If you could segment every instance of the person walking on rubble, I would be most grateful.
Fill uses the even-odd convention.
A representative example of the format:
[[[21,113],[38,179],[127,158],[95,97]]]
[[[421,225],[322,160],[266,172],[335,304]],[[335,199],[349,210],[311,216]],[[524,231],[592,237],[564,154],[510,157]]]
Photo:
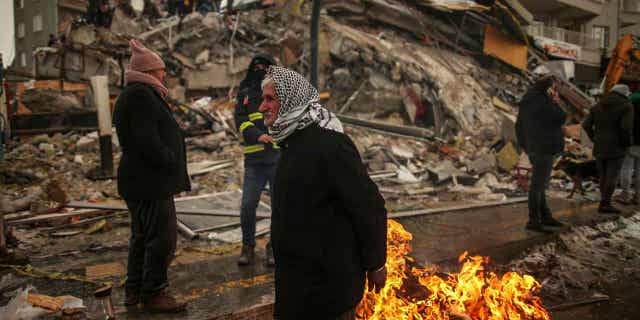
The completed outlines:
[[[242,136],[244,147],[244,165],[245,169],[241,207],[242,250],[237,263],[243,266],[253,263],[255,254],[256,212],[262,191],[267,183],[273,189],[273,180],[279,155],[279,150],[273,139],[267,132],[262,113],[259,112],[258,108],[262,100],[262,94],[261,83],[268,67],[276,63],[270,55],[258,54],[251,61],[245,78],[240,84],[237,96],[237,102],[234,117],[236,125]],[[266,265],[272,267],[275,263],[270,241],[266,249]]]
[[[301,75],[294,71],[271,65],[262,84],[263,98],[260,107],[271,135],[282,149],[274,184],[272,227],[272,240],[275,258],[275,318],[280,320],[299,319],[355,319],[355,308],[362,298],[366,278],[373,289],[382,289],[386,280],[386,232],[387,228],[385,202],[370,177],[352,140],[344,134],[342,125],[336,116],[320,105],[317,90]]]
[[[552,171],[554,160],[564,151],[564,135],[562,129],[567,115],[558,104],[558,98],[555,88],[555,80],[551,74],[542,74],[523,97],[519,105],[520,107],[516,123],[516,131],[518,142],[528,156],[532,165],[532,174],[530,180],[528,203],[529,219],[525,229],[541,232],[552,232],[545,227],[560,227],[564,225],[553,217],[546,198],[546,192]]]
[[[125,201],[131,215],[131,235],[129,247],[127,278],[125,286],[125,305],[129,307],[143,303],[146,311],[166,313],[183,311],[186,307],[186,303],[180,302],[165,291],[168,286],[167,273],[169,265],[174,256],[177,238],[177,221],[173,195],[190,190],[190,184],[186,166],[186,152],[183,134],[172,114],[166,101],[168,90],[163,83],[165,72],[165,64],[159,56],[136,40],[131,40],[130,44],[132,53],[130,63],[125,73],[126,86],[118,98],[114,109],[114,120],[122,150],[122,155],[118,170],[118,191]]]
[[[640,205],[640,92],[636,92],[629,97],[630,100],[633,106],[633,111],[634,115],[633,120],[633,145],[628,148],[623,164],[620,175],[620,184],[623,191],[620,201],[625,204]],[[633,180],[633,191],[631,190],[632,182]]]
[[[628,98],[630,91],[628,85],[620,84],[614,86],[610,92],[591,108],[589,114],[582,125],[589,137],[594,143],[593,154],[596,159],[599,174],[601,199],[598,211],[605,214],[614,214],[622,212],[611,204],[611,199],[615,190],[621,168],[628,148],[633,145],[633,126],[634,116],[633,107]]]

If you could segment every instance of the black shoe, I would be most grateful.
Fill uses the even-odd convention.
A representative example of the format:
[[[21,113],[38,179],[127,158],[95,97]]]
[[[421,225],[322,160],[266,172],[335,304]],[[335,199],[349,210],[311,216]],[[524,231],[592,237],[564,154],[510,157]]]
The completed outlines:
[[[622,211],[609,204],[600,204],[599,209],[598,207],[598,212],[602,214],[620,214],[621,212]]]
[[[525,228],[525,229],[533,231],[542,233],[549,234],[553,233],[553,231],[545,228],[543,224],[538,222],[528,222]]]
[[[249,246],[243,245],[241,250],[241,254],[237,261],[237,264],[241,266],[245,266],[253,263],[254,259],[255,251],[255,246]]]
[[[550,216],[551,217],[542,218],[542,225],[546,226],[557,227],[563,227],[566,225],[561,222],[557,220]]]

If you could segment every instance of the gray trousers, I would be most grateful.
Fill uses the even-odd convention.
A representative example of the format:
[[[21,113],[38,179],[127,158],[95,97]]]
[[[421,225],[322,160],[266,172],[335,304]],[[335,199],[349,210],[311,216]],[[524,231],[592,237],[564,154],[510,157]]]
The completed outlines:
[[[632,193],[632,182],[633,184],[636,198],[640,197],[640,158],[634,156],[630,153],[625,156],[623,165],[620,174],[620,184],[623,191],[626,196],[630,196]],[[630,151],[634,149],[636,155],[640,150],[640,146],[633,146],[629,147]]]

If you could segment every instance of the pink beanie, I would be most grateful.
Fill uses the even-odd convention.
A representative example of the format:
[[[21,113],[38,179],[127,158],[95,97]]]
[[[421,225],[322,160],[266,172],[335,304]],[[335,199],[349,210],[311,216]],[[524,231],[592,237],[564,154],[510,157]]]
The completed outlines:
[[[134,39],[129,41],[131,48],[131,56],[129,68],[130,69],[135,71],[144,72],[160,69],[164,69],[165,65],[162,59],[154,52],[148,49],[142,44],[138,41]]]

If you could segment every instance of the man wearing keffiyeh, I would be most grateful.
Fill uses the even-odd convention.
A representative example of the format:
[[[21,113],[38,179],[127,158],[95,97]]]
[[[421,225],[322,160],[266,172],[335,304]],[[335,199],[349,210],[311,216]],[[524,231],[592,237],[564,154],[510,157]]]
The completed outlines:
[[[281,147],[281,158],[276,171],[272,209],[272,241],[276,264],[275,274],[276,286],[275,318],[280,320],[295,319],[355,319],[355,308],[362,298],[366,278],[370,286],[379,289],[383,287],[386,279],[386,214],[385,203],[376,186],[369,177],[355,146],[349,137],[344,134],[342,125],[335,115],[320,105],[317,90],[300,74],[281,67],[271,66],[262,84],[263,98],[260,108],[271,135]]]

